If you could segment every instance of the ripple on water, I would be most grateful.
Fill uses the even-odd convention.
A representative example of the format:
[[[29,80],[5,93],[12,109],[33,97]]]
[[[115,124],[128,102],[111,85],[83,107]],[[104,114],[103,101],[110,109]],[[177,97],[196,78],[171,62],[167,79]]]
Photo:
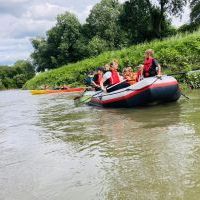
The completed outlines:
[[[199,122],[200,110],[199,103],[200,97],[199,92],[192,94],[189,102],[182,99],[177,103],[134,109],[102,109],[85,106],[76,107],[73,102],[73,96],[65,95],[46,95],[32,96],[25,92],[11,94],[7,93],[3,96],[4,102],[0,93],[0,111],[3,117],[0,121],[0,143],[1,157],[0,180],[0,192],[7,197],[19,195],[20,199],[34,199],[35,193],[39,197],[51,196],[52,200],[57,199],[161,199],[198,199],[200,183],[200,127]],[[18,189],[23,187],[23,192]]]

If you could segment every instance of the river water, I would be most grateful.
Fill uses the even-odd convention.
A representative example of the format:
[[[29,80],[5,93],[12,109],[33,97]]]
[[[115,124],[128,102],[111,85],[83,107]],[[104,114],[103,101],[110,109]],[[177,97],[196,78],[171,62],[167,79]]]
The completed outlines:
[[[200,194],[200,90],[189,91],[187,94],[190,98],[189,102],[183,98],[176,103],[135,109],[103,109],[85,106],[76,107],[73,101],[74,95],[64,94],[41,95],[33,96],[27,91],[0,91],[0,200],[87,200],[100,199],[104,200],[119,199],[133,199],[146,200],[169,199],[200,200]]]

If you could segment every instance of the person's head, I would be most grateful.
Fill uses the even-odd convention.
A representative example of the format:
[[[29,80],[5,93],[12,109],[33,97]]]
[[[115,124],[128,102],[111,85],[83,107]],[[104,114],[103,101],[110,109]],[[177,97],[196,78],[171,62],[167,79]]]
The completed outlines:
[[[139,64],[141,65],[136,66],[136,70],[138,70],[142,69],[144,65],[143,64]]]
[[[97,74],[103,74],[105,70],[104,67],[98,67],[97,70]]]
[[[126,68],[127,67],[123,68],[122,73],[124,74],[129,70]]]
[[[145,58],[153,57],[154,53],[154,50],[150,49],[149,49],[145,51]]]
[[[106,64],[104,65],[105,71],[108,71],[110,69],[110,65],[108,64]]]
[[[130,71],[127,66],[126,68],[124,68],[122,72],[124,77],[129,76],[130,75]]]
[[[113,60],[110,64],[110,69],[113,70],[117,70],[119,65],[117,60]]]
[[[133,72],[133,71],[132,67],[127,67],[127,69],[129,72]]]

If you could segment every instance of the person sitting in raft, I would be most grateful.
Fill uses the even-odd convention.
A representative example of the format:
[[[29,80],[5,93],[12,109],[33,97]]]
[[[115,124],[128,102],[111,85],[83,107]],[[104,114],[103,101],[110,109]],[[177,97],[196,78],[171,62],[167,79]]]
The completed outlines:
[[[109,71],[110,67],[110,64],[105,64],[104,66],[105,72]]]
[[[94,72],[93,71],[89,71],[87,74],[86,78],[84,80],[85,85],[88,86],[92,86],[93,76],[94,78]]]
[[[136,74],[137,72],[136,81],[137,82],[138,82],[142,80],[143,78],[142,70],[144,66],[145,65],[140,64],[140,65],[135,68],[138,68]]]
[[[118,70],[119,65],[117,61],[115,59],[110,65],[109,71],[106,72],[103,76],[103,78],[100,85],[101,85],[101,89],[105,92],[112,92],[116,90],[124,88],[129,86],[131,85],[124,81],[123,82],[123,77],[120,76]]]
[[[102,90],[101,89],[100,83],[101,83],[103,78],[103,74],[105,70],[103,67],[99,67],[98,66],[97,71],[93,78],[91,82],[93,87],[94,87],[96,91]]]
[[[145,51],[145,58],[144,65],[141,69],[141,73],[144,77],[144,78],[156,76],[156,75],[161,76],[161,67],[157,61],[157,60],[153,58],[154,52],[152,49],[149,49]]]
[[[123,76],[126,81],[127,79],[127,82],[131,85],[135,84],[136,83],[137,73],[134,73],[132,67],[126,67],[128,68],[124,68],[123,72]]]

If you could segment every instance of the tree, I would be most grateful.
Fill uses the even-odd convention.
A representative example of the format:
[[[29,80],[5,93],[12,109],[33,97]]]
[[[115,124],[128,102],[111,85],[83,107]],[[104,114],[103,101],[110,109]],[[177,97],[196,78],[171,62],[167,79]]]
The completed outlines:
[[[20,88],[24,85],[26,81],[30,79],[35,75],[35,71],[33,66],[29,61],[25,60],[20,60],[13,64],[15,65],[10,67],[8,66],[0,66],[0,89],[16,88]]]
[[[31,55],[32,60],[33,58],[33,64],[38,72],[43,71],[45,71],[46,68],[56,68],[54,67],[58,64],[53,62],[52,61],[52,57],[51,55],[56,49],[53,51],[52,52],[45,38],[36,38],[31,41],[32,43],[33,49],[34,47],[34,51]]]
[[[122,9],[122,5],[117,1],[119,0],[102,0],[101,2],[96,4],[91,11],[90,15],[89,16],[86,20],[85,30],[88,30],[88,35],[90,40],[91,39],[96,36],[106,41],[110,49],[121,48],[126,45],[127,41],[126,40],[125,33],[121,28],[119,24],[119,19],[120,13]]]
[[[14,81],[17,88],[22,88],[23,86],[26,82],[28,80],[25,74],[18,74],[13,77],[13,81]]]
[[[14,69],[15,69],[17,76],[18,74],[22,74],[25,76],[26,82],[29,78],[30,80],[35,74],[34,66],[28,61],[26,60],[18,60],[14,65]]]
[[[96,56],[105,51],[109,49],[107,44],[105,40],[102,39],[97,36],[93,37],[91,41],[89,43],[87,47],[88,55],[92,56]]]
[[[192,22],[192,23],[199,24],[200,24],[200,0],[191,0],[191,5],[190,3],[191,11],[190,17]]]
[[[37,71],[43,71],[46,69],[52,69],[68,63],[77,61],[81,59],[82,58],[81,54],[77,53],[78,51],[78,46],[79,48],[78,42],[81,37],[80,30],[81,32],[81,25],[76,16],[75,15],[70,13],[71,12],[67,12],[65,13],[57,16],[57,22],[55,26],[48,31],[47,30],[46,38],[37,38],[32,40],[32,45],[34,49],[34,51],[31,56],[33,60],[33,62],[37,69]]]
[[[120,23],[122,28],[127,31],[129,39],[130,39],[130,44],[141,42],[150,37],[148,35],[151,28],[151,18],[148,5],[147,6],[146,0],[129,0],[131,1],[126,1],[123,6],[123,9],[120,16]]]
[[[157,32],[158,37],[162,37],[162,34],[161,34],[163,31],[165,15],[168,14],[178,16],[180,16],[182,12],[185,5],[187,4],[188,0],[157,0],[157,2],[159,6],[160,14],[156,17],[158,17],[157,20],[158,24],[157,29],[156,33]],[[146,0],[147,3],[149,7],[151,14],[152,17],[153,15],[153,10],[155,9],[155,5],[152,4],[153,0]]]
[[[57,48],[55,52],[54,56],[57,61],[58,65],[62,65],[67,63],[72,62],[79,60],[79,57],[77,57],[76,50],[76,44],[78,40],[80,37],[80,33],[81,25],[76,16],[68,12],[64,14],[58,15],[57,19],[57,23],[55,27],[48,31],[47,36],[47,40],[48,44],[54,48],[54,49]]]
[[[160,8],[153,5],[150,1],[144,0],[129,0],[131,1],[126,1],[123,6],[123,10],[120,17],[121,26],[127,31],[130,39],[131,44],[135,43],[139,43],[144,41],[146,40],[150,40],[155,38],[159,38],[162,34],[162,36],[167,36],[171,34],[171,30],[174,30],[171,28],[171,24],[170,22],[164,14],[164,18],[162,22],[162,30],[159,29],[160,17]]]

